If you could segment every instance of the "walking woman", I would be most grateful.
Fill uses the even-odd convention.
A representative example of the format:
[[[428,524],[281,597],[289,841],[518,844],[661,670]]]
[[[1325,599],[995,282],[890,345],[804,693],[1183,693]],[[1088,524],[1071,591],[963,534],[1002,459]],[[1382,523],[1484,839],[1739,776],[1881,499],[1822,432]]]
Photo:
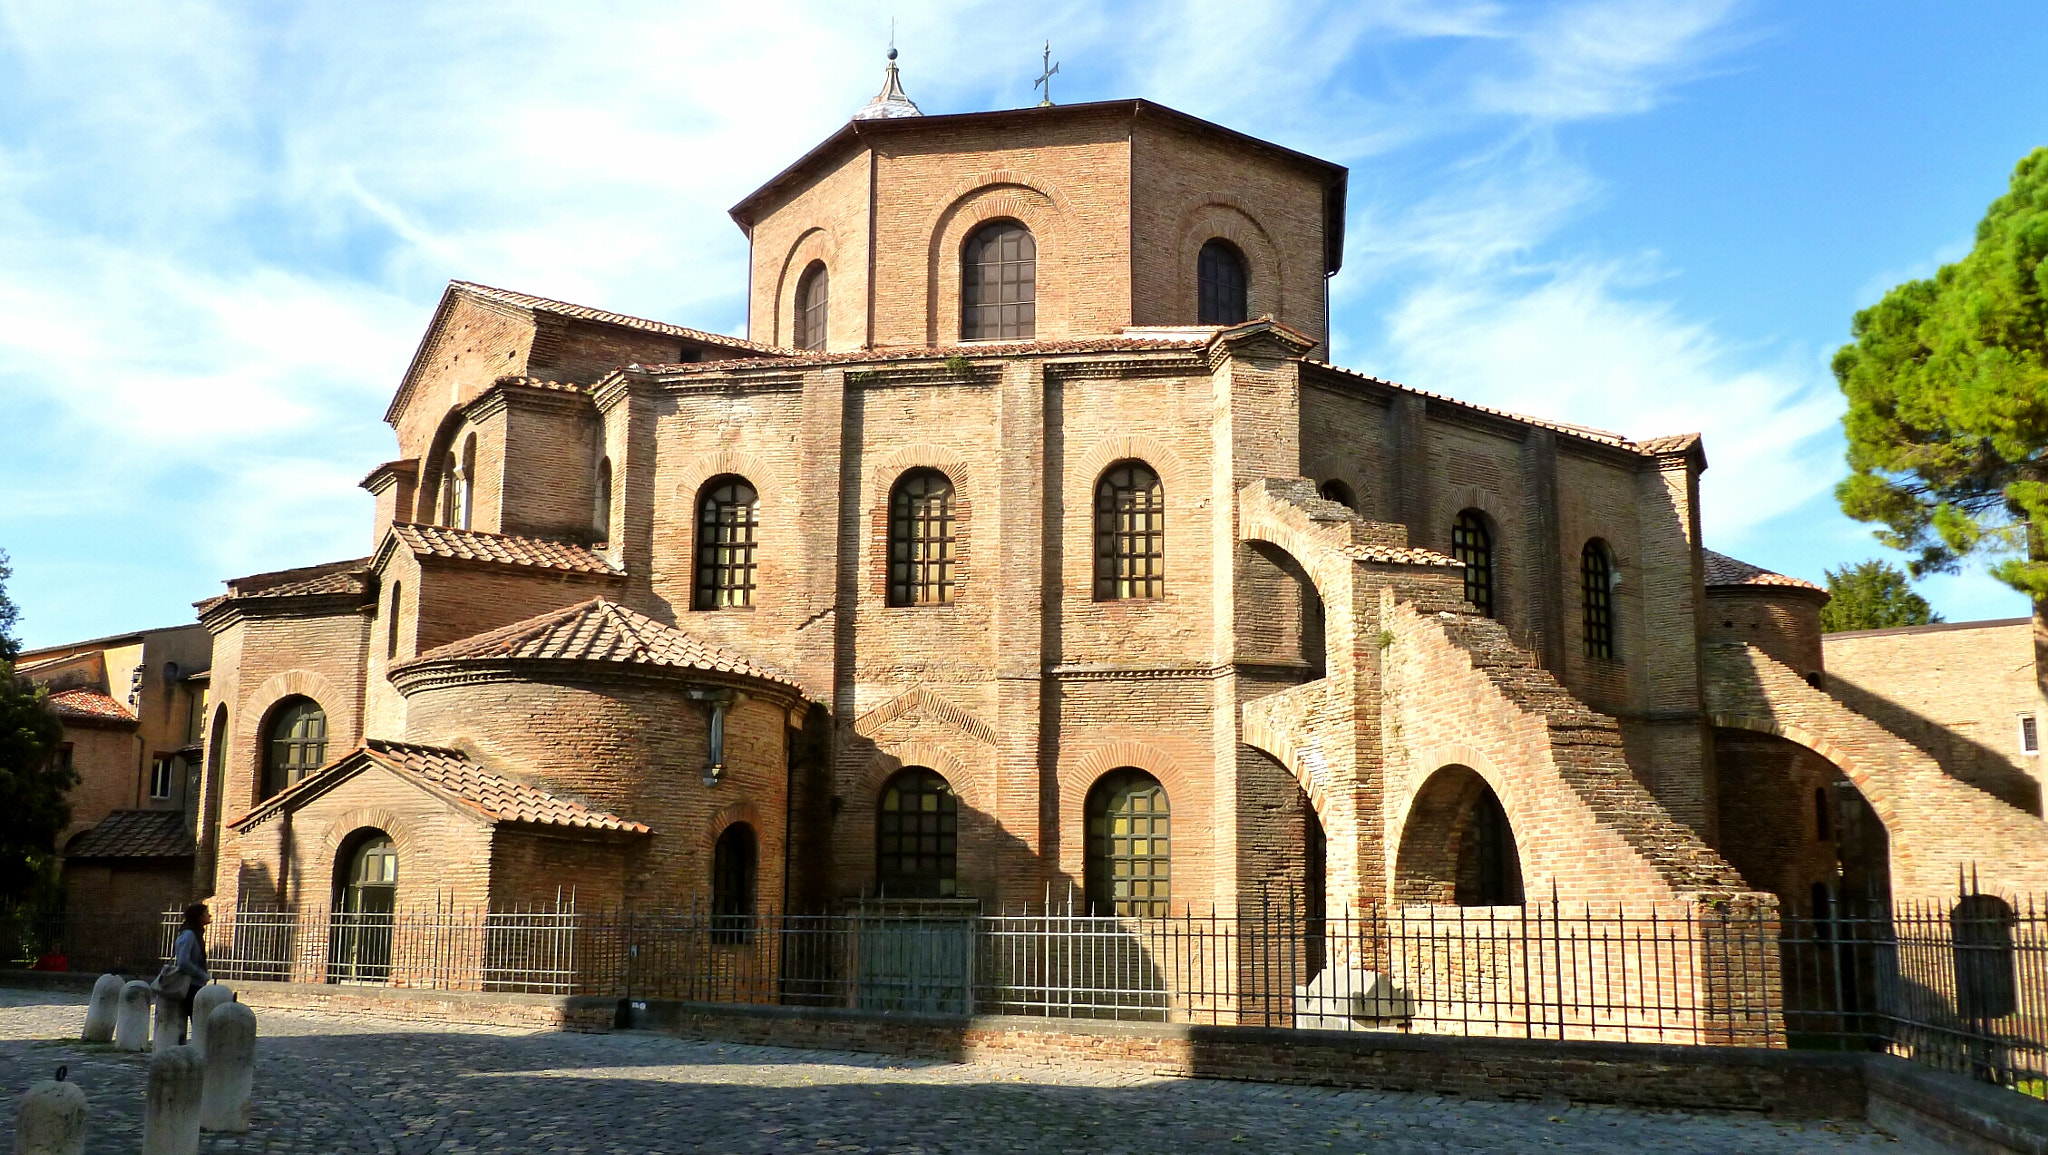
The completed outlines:
[[[173,958],[158,978],[157,986],[165,997],[181,997],[181,1012],[179,1032],[179,1045],[186,1043],[196,994],[210,980],[203,934],[210,921],[210,911],[204,903],[194,903],[184,908],[182,929],[174,943]]]

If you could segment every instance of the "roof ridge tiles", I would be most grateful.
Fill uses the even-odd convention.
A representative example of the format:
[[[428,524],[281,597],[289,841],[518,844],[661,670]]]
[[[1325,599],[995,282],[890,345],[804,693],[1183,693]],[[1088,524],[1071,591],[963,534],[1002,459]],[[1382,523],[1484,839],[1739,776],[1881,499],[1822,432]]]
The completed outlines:
[[[541,312],[683,337],[703,343],[775,353],[786,351],[776,346],[674,324],[470,281],[455,279],[449,285],[504,303]]]

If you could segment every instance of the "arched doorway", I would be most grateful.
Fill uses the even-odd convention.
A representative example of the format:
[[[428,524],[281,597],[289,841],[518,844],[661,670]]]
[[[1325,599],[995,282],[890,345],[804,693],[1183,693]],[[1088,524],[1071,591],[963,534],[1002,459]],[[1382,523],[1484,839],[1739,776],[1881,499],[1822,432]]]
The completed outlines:
[[[390,978],[399,862],[394,840],[384,831],[369,829],[357,832],[344,842],[337,865],[329,964],[329,982],[383,984]]]
[[[1417,792],[1404,825],[1397,858],[1394,890],[1396,901],[1403,903],[1469,906],[1520,906],[1525,900],[1519,852],[1505,808],[1487,781],[1468,766],[1450,765],[1436,770]]]

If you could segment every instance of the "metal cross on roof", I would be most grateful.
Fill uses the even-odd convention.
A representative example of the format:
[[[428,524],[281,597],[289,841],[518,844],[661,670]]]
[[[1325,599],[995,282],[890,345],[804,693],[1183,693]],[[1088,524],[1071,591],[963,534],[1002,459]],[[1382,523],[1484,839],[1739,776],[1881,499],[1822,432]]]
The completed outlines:
[[[1044,86],[1044,95],[1038,107],[1049,107],[1053,105],[1050,95],[1050,77],[1059,72],[1059,64],[1050,60],[1049,39],[1045,44],[1043,58],[1043,73],[1034,83],[1034,89]]]

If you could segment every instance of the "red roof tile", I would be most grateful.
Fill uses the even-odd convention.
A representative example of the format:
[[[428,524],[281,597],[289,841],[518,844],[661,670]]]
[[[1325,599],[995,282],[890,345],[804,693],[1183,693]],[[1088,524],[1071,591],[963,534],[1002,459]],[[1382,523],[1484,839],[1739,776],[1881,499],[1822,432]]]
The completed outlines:
[[[165,858],[188,857],[195,852],[194,840],[187,827],[185,814],[179,810],[120,810],[111,813],[92,828],[74,837],[65,848],[65,858],[73,860],[91,858]]]
[[[1711,550],[1703,549],[1707,587],[1767,586],[1801,589],[1825,593],[1824,587],[1799,579],[1776,573]]]
[[[73,688],[52,693],[47,700],[60,719],[67,722],[105,722],[134,723],[138,717],[127,705],[95,689],[85,688]]]
[[[735,652],[701,640],[605,598],[597,598],[436,648],[397,668],[439,661],[516,659],[613,662],[700,670],[777,683],[803,694],[803,687],[790,677]]]
[[[229,599],[310,596],[340,594],[361,594],[367,590],[369,557],[346,560],[234,578],[227,581]]]
[[[743,339],[617,313],[514,291],[459,280],[451,282],[451,286],[500,303],[536,312],[608,324],[687,339],[694,342],[738,350],[750,350],[768,354],[783,352],[776,347],[757,343]]]
[[[613,576],[622,572],[585,547],[544,538],[489,533],[443,526],[397,523],[391,527],[392,536],[416,555],[449,559],[497,563]]]

